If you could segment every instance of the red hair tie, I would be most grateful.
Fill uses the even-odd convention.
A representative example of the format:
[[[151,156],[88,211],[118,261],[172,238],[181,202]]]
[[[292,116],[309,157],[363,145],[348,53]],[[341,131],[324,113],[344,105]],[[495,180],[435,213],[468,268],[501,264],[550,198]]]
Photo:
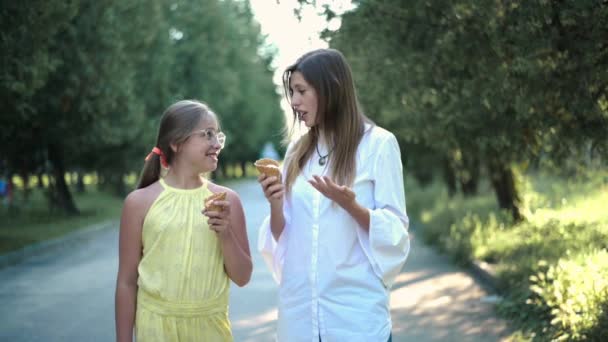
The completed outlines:
[[[145,161],[148,161],[152,156],[154,154],[158,155],[160,158],[161,165],[165,168],[168,168],[168,164],[165,157],[164,153],[158,147],[154,147],[150,153],[146,156]]]

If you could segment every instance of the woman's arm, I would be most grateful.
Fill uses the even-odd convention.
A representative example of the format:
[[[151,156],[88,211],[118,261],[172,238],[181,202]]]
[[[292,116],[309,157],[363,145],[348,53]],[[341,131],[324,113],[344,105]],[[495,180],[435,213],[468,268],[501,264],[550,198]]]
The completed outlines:
[[[285,225],[285,220],[283,210],[283,203],[271,203],[271,209],[270,220],[271,230],[274,238],[277,242],[284,229]]]
[[[270,228],[275,241],[278,241],[285,227],[285,218],[283,210],[284,192],[285,194],[284,184],[276,177],[268,177],[262,173],[258,179],[263,189],[265,196],[269,202],[270,206]]]
[[[119,241],[119,268],[118,272],[115,296],[115,309],[116,337],[118,342],[131,342],[133,339],[133,331],[135,319],[138,272],[138,267],[141,257],[142,244],[141,237],[143,218],[143,206],[141,192],[136,191],[127,196],[124,203],[120,226]]]
[[[275,280],[279,283],[281,282],[282,267],[284,260],[289,232],[290,212],[288,204],[284,199],[284,185],[274,177],[267,177],[262,174],[258,179],[270,206],[270,215],[265,218],[258,231],[258,249],[269,268]]]

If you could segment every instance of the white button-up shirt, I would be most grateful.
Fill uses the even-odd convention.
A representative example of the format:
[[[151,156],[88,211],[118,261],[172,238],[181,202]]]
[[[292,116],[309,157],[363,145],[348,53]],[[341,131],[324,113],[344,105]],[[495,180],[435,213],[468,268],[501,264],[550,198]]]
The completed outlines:
[[[406,214],[402,167],[399,146],[393,134],[381,128],[366,125],[366,132],[357,150],[355,183],[352,188],[359,204],[369,209],[370,215],[369,233],[364,230],[349,213],[316,190],[307,182],[314,175],[329,175],[329,167],[318,165],[318,157],[315,153],[305,166],[293,185],[291,192],[284,202],[285,227],[278,241],[272,237],[268,216],[259,230],[258,247],[279,285],[279,307],[277,337],[278,341],[294,342],[299,341],[318,342],[320,337],[323,342],[387,341],[392,328],[389,306],[390,288],[409,254],[408,218]],[[320,146],[321,155],[327,154],[327,146]]]

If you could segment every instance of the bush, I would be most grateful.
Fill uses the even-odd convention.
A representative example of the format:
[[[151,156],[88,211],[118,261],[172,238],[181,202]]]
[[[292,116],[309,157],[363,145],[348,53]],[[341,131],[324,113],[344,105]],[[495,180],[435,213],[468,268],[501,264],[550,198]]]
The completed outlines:
[[[514,225],[509,215],[500,211],[491,192],[484,192],[473,198],[458,196],[449,198],[446,191],[436,184],[422,189],[410,189],[409,201],[423,201],[414,205],[415,211],[409,213],[423,224],[422,235],[426,241],[436,245],[460,264],[465,264],[475,259],[493,263],[498,273],[498,284],[505,299],[499,306],[499,311],[514,321],[522,330],[539,340],[575,340],[608,341],[608,285],[604,279],[608,279],[608,212],[605,207],[608,202],[608,190],[606,172],[594,175],[586,175],[584,179],[564,179],[544,174],[523,177],[521,187],[526,221]]]
[[[549,325],[545,327],[544,336],[552,340],[582,340],[599,341],[608,337],[607,309],[608,305],[608,253],[606,249],[582,254],[575,259],[564,258],[559,260],[557,264],[548,266],[545,270],[530,277],[532,296],[527,300],[527,304],[542,309],[548,309],[552,318]]]

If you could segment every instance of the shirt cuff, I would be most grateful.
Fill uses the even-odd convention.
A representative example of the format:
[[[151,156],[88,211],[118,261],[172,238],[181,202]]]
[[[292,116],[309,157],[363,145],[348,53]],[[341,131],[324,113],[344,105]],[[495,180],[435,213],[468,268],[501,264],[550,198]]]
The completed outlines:
[[[278,241],[274,239],[270,225],[270,216],[268,216],[261,225],[259,229],[258,242],[258,250],[261,254],[266,264],[270,270],[276,282],[280,284],[286,249],[288,228],[287,223],[280,236]]]
[[[365,254],[370,262],[375,273],[383,282],[385,288],[390,289],[401,270],[409,254],[410,247],[410,243],[408,231],[409,222],[406,216],[402,219],[387,209],[368,209],[370,214],[370,222],[369,233],[360,227],[356,230],[360,243]]]

